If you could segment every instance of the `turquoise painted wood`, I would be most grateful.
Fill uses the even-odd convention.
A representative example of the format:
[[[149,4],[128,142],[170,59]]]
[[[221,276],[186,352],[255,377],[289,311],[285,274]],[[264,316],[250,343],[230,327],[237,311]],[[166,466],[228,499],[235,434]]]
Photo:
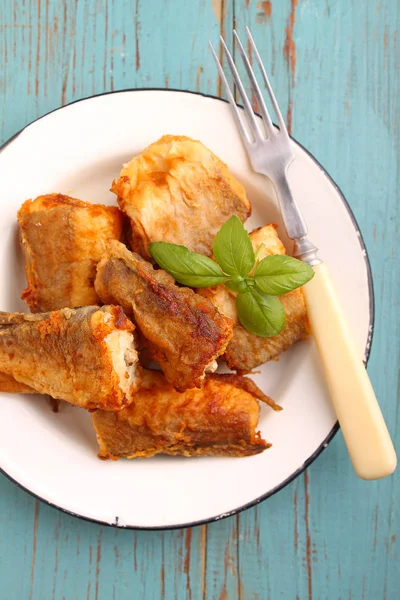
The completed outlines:
[[[209,37],[216,43],[221,30],[231,44],[233,24],[242,32],[249,23],[272,75],[272,82],[295,137],[318,157],[345,193],[360,223],[372,263],[376,295],[376,327],[369,370],[391,432],[399,446],[398,393],[398,369],[400,361],[399,295],[400,290],[399,247],[399,204],[400,172],[398,140],[400,133],[399,43],[400,9],[397,0],[275,0],[258,2],[254,0],[0,0],[0,139],[5,141],[26,123],[63,104],[94,93],[134,87],[169,87],[221,94],[207,44]],[[368,483],[358,480],[351,469],[340,432],[322,456],[290,486],[258,507],[224,521],[190,530],[167,532],[131,532],[94,525],[67,516],[37,501],[0,476],[0,596],[9,600],[152,599],[329,600],[396,600],[400,595],[399,518],[400,472],[385,481]]]

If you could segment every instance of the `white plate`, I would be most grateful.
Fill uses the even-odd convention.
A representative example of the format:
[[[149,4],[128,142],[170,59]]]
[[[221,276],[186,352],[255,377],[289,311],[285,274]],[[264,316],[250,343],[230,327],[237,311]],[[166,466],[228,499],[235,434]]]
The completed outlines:
[[[336,420],[325,385],[312,339],[295,345],[277,361],[264,366],[254,380],[285,409],[279,414],[263,408],[260,423],[262,434],[274,447],[256,456],[244,458],[201,458],[157,457],[145,460],[100,461],[97,457],[97,442],[87,413],[71,406],[63,406],[59,414],[53,414],[44,398],[1,394],[0,423],[0,467],[6,475],[37,497],[68,512],[103,523],[142,528],[171,528],[218,519],[252,505],[283,487],[316,458],[337,430]],[[285,237],[273,190],[268,180],[251,171],[227,103],[220,100],[186,92],[139,90],[102,95],[69,105],[42,118],[30,125],[3,147],[0,159],[0,309],[8,311],[27,310],[20,298],[25,281],[17,234],[16,211],[25,199],[56,191],[94,202],[115,203],[115,197],[108,191],[122,164],[163,134],[184,134],[200,140],[226,162],[245,187],[253,207],[253,213],[246,226],[250,229],[272,221],[279,224],[280,236]],[[294,142],[296,160],[290,170],[290,183],[308,224],[311,238],[330,267],[362,357],[368,356],[373,324],[373,294],[368,259],[354,217],[340,192],[317,162],[300,146]]]

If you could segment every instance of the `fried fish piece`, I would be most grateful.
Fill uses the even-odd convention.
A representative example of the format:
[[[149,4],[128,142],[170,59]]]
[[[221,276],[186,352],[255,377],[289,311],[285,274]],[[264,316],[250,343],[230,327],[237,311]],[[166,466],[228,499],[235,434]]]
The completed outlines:
[[[255,335],[246,330],[240,323],[237,314],[235,302],[235,295],[222,286],[198,291],[202,296],[208,298],[218,309],[222,313],[234,321],[233,336],[227,347],[223,357],[230,368],[245,373],[270,360],[275,358],[282,352],[286,350],[297,341],[307,337],[309,329],[305,300],[301,287],[279,298],[284,307],[286,319],[285,327],[279,335],[268,338],[263,338]],[[285,248],[279,238],[274,225],[268,225],[253,231],[250,236],[256,253],[260,246],[264,245],[260,253],[260,258],[274,254],[286,254]]]
[[[33,315],[18,313],[13,314],[0,312],[0,373],[42,394],[47,394],[87,409],[118,410],[129,404],[140,384],[140,369],[133,334],[134,326],[127,318],[119,306],[91,306],[77,309],[68,308],[53,312]]]
[[[18,213],[21,244],[25,260],[25,268],[28,285],[21,296],[28,304],[33,313],[50,311],[62,308],[100,304],[93,285],[97,264],[102,257],[109,239],[120,239],[123,225],[123,215],[117,207],[89,203],[60,194],[55,193],[37,197],[34,201],[28,199],[21,207]]]
[[[103,259],[98,265],[95,286],[97,294],[104,303],[113,303],[121,305],[128,316],[133,315],[145,346],[150,357],[160,365],[170,383],[182,391],[188,388],[199,387],[206,371],[216,367],[215,361],[224,351],[232,335],[232,321],[221,315],[211,302],[195,293],[190,289],[177,286],[171,276],[162,270],[155,270],[152,265],[136,254],[132,253],[121,243],[114,240],[110,242],[108,257]]]
[[[112,413],[101,411],[94,411],[92,419],[100,447],[99,457],[116,459],[120,457],[132,458],[139,457],[143,458],[161,454],[192,456],[227,456],[238,457],[258,454],[270,446],[256,430],[260,411],[258,399],[271,402],[251,380],[233,374],[221,375],[214,374],[206,376],[201,389],[192,389],[180,394],[168,383],[162,373],[154,371],[145,371],[141,387],[130,406],[118,412]]]
[[[212,245],[217,232],[225,221],[232,215],[236,215],[244,222],[252,211],[243,186],[231,174],[227,166],[200,142],[184,136],[165,135],[131,160],[122,170],[118,179],[113,182],[111,190],[117,195],[120,207],[130,217],[133,232],[132,241],[132,249],[146,258],[150,258],[147,248],[149,242],[162,241],[183,245],[192,250],[208,256],[212,256]]]
[[[21,394],[37,394],[36,390],[25,384],[18,381],[12,377],[3,373],[0,373],[0,392],[12,393]]]

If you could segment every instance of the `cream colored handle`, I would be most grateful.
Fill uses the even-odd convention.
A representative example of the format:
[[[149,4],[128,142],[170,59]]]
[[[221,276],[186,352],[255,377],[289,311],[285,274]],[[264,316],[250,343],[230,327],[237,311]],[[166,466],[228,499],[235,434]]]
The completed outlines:
[[[392,442],[366,370],[358,353],[348,327],[329,272],[325,263],[314,266],[315,276],[304,288],[309,318],[313,334],[316,341],[334,406],[355,471],[361,478],[370,480],[389,476],[396,469],[397,459]]]

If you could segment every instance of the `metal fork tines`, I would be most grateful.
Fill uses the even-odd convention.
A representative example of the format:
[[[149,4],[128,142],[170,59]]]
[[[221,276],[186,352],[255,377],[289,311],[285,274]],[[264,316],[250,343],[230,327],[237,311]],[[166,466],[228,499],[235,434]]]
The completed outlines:
[[[316,260],[315,249],[306,238],[307,228],[299,208],[293,198],[287,181],[286,172],[295,157],[292,143],[264,66],[250,30],[246,27],[252,53],[258,65],[274,111],[279,128],[274,125],[264,99],[253,68],[236,31],[232,32],[238,46],[250,83],[253,94],[257,101],[262,119],[254,111],[232,56],[222,36],[220,39],[232,77],[243,104],[243,110],[238,107],[219,59],[210,41],[211,49],[240,133],[249,157],[253,170],[269,177],[276,190],[285,226],[289,237],[297,242],[295,246],[296,254],[304,259]]]

